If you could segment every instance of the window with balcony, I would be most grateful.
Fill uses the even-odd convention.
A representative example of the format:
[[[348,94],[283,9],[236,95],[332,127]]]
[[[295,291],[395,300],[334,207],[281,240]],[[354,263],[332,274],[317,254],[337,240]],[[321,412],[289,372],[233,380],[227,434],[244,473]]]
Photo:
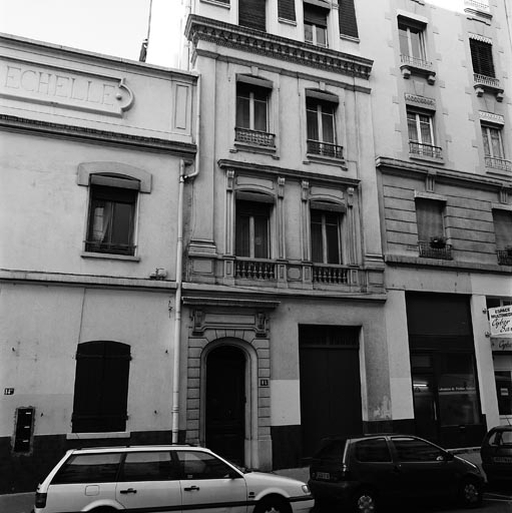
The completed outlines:
[[[329,11],[327,8],[323,8],[315,4],[311,4],[304,2],[304,37],[306,42],[319,46],[328,47],[327,30],[327,22]]]
[[[498,263],[502,265],[512,265],[512,211],[496,209],[493,209],[493,216],[494,228],[495,234],[496,248]]]
[[[236,141],[263,147],[273,148],[275,145],[275,136],[269,132],[269,102],[271,89],[260,85],[238,81],[237,86],[236,121],[235,134]],[[258,80],[258,82],[263,83],[267,81]]]
[[[442,152],[441,148],[435,145],[434,113],[429,111],[414,110],[408,106],[407,111],[408,134],[409,140],[409,151],[412,156],[428,157],[435,159],[442,159]]]
[[[266,0],[239,0],[239,25],[250,28],[262,31],[266,31]]]
[[[474,73],[488,77],[495,77],[495,72],[492,51],[492,44],[474,38],[470,38],[470,46],[473,69]]]
[[[104,175],[92,175],[91,179],[90,192],[90,202],[87,237],[85,244],[85,252],[106,253],[124,255],[134,255],[135,249],[134,238],[135,218],[139,184],[138,180],[132,180]]]
[[[275,264],[269,260],[271,256],[270,233],[270,224],[272,204],[263,202],[238,199],[236,203],[235,254],[236,258],[235,267],[235,276],[239,278],[256,279],[275,279]]]
[[[445,206],[444,202],[436,200],[416,198],[416,213],[418,236],[419,257],[446,259],[451,259],[451,245],[447,244],[446,239],[444,225],[444,212]]]
[[[339,159],[343,159],[343,147],[336,144],[336,117],[337,103],[330,101],[331,97],[337,101],[337,98],[333,95],[318,92],[307,92],[306,104],[307,126],[307,153],[311,156],[318,156]]]
[[[342,264],[341,251],[341,217],[339,213],[335,212],[322,211],[311,209],[311,234],[312,256],[312,261],[316,263],[333,264]]]
[[[483,124],[481,126],[484,147],[485,163],[486,167],[507,171],[512,171],[512,166],[510,161],[505,159],[505,155],[502,134],[502,126],[494,126]]]

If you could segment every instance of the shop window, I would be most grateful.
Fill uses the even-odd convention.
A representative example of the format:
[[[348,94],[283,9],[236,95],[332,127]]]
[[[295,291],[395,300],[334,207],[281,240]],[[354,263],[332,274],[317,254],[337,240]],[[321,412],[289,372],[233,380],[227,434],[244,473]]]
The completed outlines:
[[[502,415],[512,415],[512,371],[495,371],[495,377],[499,414]]]
[[[238,200],[236,204],[236,249],[235,251],[237,256],[255,259],[270,259],[270,220],[271,204],[254,201]]]
[[[93,341],[79,344],[76,356],[76,367],[72,424],[72,431],[81,433],[96,432],[108,432],[125,431],[126,427],[127,409],[128,382],[130,359],[130,346],[122,343],[107,341]]]
[[[322,211],[311,209],[311,243],[312,261],[316,263],[331,264],[342,264],[341,249],[341,215],[337,212]]]
[[[492,44],[475,38],[470,38],[470,47],[473,70],[475,74],[493,78],[495,77],[495,71],[492,52]]]
[[[359,38],[358,30],[355,6],[354,4],[354,0],[338,0],[339,25],[340,31],[340,36],[347,36],[351,38]]]
[[[261,146],[273,147],[275,145],[274,138],[274,134],[269,133],[269,104],[271,89],[256,84],[240,81],[237,83],[236,124],[235,132],[237,141]],[[257,82],[264,82],[261,79]]]
[[[512,265],[512,211],[495,209],[493,211],[493,217],[495,236],[497,257],[500,264],[505,265]]]
[[[407,117],[409,144],[409,151],[412,156],[418,156],[438,159],[442,158],[442,152],[441,148],[435,145],[434,113],[427,111],[417,111],[407,106]]]
[[[320,7],[316,4],[310,4],[304,1],[304,34],[305,42],[324,47],[328,47],[327,26],[327,21],[329,9]]]
[[[432,258],[451,259],[451,246],[446,243],[444,224],[444,210],[445,206],[444,202],[428,199],[416,198],[416,212],[418,236],[419,255],[423,257]]]
[[[239,25],[250,28],[262,31],[266,31],[266,0],[239,0]]]

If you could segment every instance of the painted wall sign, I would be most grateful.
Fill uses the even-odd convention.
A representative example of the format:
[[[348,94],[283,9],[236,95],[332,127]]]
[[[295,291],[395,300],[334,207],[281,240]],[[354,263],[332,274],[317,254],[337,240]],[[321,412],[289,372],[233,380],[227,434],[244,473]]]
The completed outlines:
[[[0,97],[56,106],[69,109],[95,112],[119,117],[132,106],[134,99],[133,93],[125,83],[123,78],[84,72],[83,71],[53,66],[18,59],[4,58],[0,63]]]
[[[512,304],[511,305],[493,308],[488,309],[489,315],[491,331],[491,336],[512,335]]]

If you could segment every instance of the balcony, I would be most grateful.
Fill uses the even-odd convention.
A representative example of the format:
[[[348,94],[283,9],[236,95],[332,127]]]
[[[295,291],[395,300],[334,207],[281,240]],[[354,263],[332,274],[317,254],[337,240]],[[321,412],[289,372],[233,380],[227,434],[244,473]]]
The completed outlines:
[[[235,127],[235,141],[240,143],[252,145],[261,147],[270,148],[275,148],[275,134],[270,133],[263,131],[248,129],[249,128]]]
[[[486,18],[492,18],[492,17],[488,1],[464,0],[464,12],[471,14],[477,14]]]
[[[409,141],[409,151],[412,156],[428,157],[432,159],[441,160],[443,159],[442,152],[442,148],[440,147],[415,141]]]
[[[338,266],[334,266],[318,264],[313,264],[312,273],[312,279],[313,283],[328,284],[349,284],[350,280],[349,269],[345,267]]]
[[[325,157],[341,160],[343,160],[343,147],[338,145],[333,144],[314,140],[307,140],[307,151],[308,155],[311,155]]]
[[[474,88],[476,92],[478,97],[482,97],[485,92],[495,94],[497,102],[502,102],[504,97],[504,90],[505,89],[501,88],[499,79],[480,74],[474,73]]]
[[[262,281],[275,280],[276,276],[276,264],[273,262],[268,260],[244,259],[237,257],[235,261],[234,272],[235,278],[239,278],[253,280]]]
[[[403,78],[409,79],[412,73],[425,76],[427,78],[427,82],[431,85],[435,84],[436,74],[433,68],[432,62],[419,58],[403,54],[401,54],[400,57],[401,62],[400,69],[402,73]]]
[[[485,166],[488,168],[496,169],[501,171],[510,172],[512,171],[512,164],[510,160],[505,159],[488,155],[485,155]]]
[[[496,252],[497,254],[498,264],[503,265],[507,265],[512,266],[512,248],[508,249],[497,250]]]
[[[429,258],[447,260],[452,260],[453,258],[451,253],[452,247],[450,244],[439,245],[439,247],[434,245],[430,242],[422,241],[418,241],[419,256],[425,258]]]

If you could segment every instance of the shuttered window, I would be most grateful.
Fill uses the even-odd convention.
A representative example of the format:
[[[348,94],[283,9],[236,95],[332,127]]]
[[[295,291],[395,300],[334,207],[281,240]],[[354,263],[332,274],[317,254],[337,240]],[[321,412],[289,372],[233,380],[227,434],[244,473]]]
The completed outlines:
[[[509,211],[496,209],[497,210],[493,210],[493,217],[495,234],[496,244],[496,248],[499,250],[503,250],[508,246],[512,246],[512,212]]]
[[[128,384],[130,357],[130,346],[122,343],[107,341],[93,341],[79,344],[76,356],[76,368],[72,422],[72,432],[111,432],[122,431],[126,430]]]
[[[444,237],[444,224],[443,220],[444,206],[444,202],[426,199],[416,199],[416,211],[417,221],[418,237],[419,241],[425,242],[429,242],[432,237]]]
[[[471,38],[470,41],[470,48],[474,73],[495,78],[495,73],[492,54],[492,44]]]
[[[240,0],[239,5],[239,25],[250,28],[262,31],[266,31],[266,0]]]
[[[349,36],[355,38],[359,38],[357,23],[355,8],[354,4],[354,0],[338,0],[339,10],[338,8],[339,16],[339,20],[340,34],[342,35]]]
[[[278,0],[278,18],[279,18],[291,21],[296,21],[295,6],[295,0]]]
[[[317,6],[304,3],[304,27],[305,41],[320,46],[327,47],[327,17],[329,13],[329,10]]]

